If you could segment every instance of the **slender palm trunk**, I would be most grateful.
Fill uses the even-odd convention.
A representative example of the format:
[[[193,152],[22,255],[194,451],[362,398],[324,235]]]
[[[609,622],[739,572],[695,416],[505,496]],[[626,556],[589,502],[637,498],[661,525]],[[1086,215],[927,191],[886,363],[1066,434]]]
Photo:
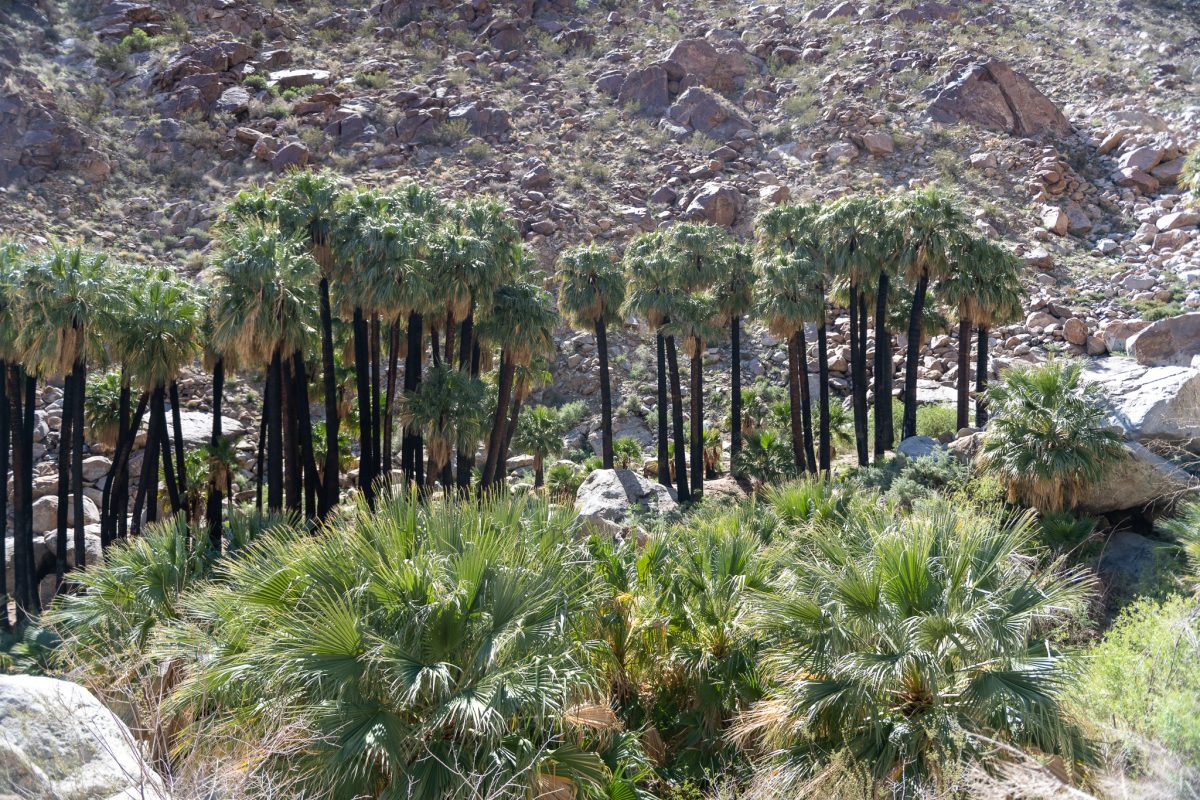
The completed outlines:
[[[917,281],[914,292],[907,335],[907,346],[905,372],[904,407],[902,439],[916,435],[917,410],[917,381],[921,347],[923,314],[929,277],[927,271],[923,271]]]
[[[55,574],[55,587],[56,593],[63,582],[67,564],[68,533],[68,501],[70,486],[72,429],[74,422],[74,407],[75,397],[73,371],[64,380],[58,448],[58,470],[56,551]]]
[[[210,547],[217,553],[221,552],[223,538],[222,534],[223,524],[222,515],[223,487],[215,462],[210,467],[210,472],[205,516],[207,521]],[[222,438],[222,413],[225,372],[223,359],[218,359],[214,365],[212,389],[213,394],[212,409],[213,420],[210,441],[213,456],[218,453]],[[326,295],[328,290],[327,283],[325,289]]]
[[[691,360],[690,435],[691,489],[694,500],[703,496],[704,435],[703,426],[704,422],[703,413],[703,348],[701,342],[696,342],[696,348]]]
[[[685,453],[685,439],[682,404],[682,396],[676,344],[673,336],[665,336],[668,367],[668,377],[670,385],[673,435],[674,441],[674,468],[679,502],[691,501],[691,495]]]
[[[485,492],[491,488],[496,476],[497,464],[504,444],[508,408],[515,371],[515,365],[506,352],[502,352],[498,381],[497,403],[493,417],[487,452],[487,456],[481,488]]]
[[[417,390],[421,379],[421,367],[423,344],[423,323],[421,315],[415,312],[409,314],[407,326],[407,349],[404,378],[404,393],[408,394]],[[414,426],[407,425],[403,435],[401,467],[405,475],[406,482],[415,484],[419,486],[424,484],[422,465],[422,444],[420,435]]]
[[[389,325],[388,346],[388,362],[386,382],[386,399],[384,407],[382,427],[382,473],[390,485],[392,479],[394,448],[393,444],[394,438],[393,430],[395,411],[395,397],[397,384],[398,361],[400,346],[400,323],[398,318]]]
[[[507,475],[507,462],[511,452],[511,443],[518,425],[520,413],[523,406],[523,392],[519,391],[513,394],[512,409],[506,430],[504,448],[498,469],[503,477]]]
[[[13,573],[12,577],[16,623],[20,624],[26,617],[31,605],[31,587],[36,586],[36,580],[32,574],[32,536],[26,537],[26,529],[29,516],[29,498],[24,477],[26,472],[25,445],[26,431],[23,399],[25,379],[23,368],[14,364],[0,376],[7,384],[7,399],[10,412],[9,420],[8,443],[12,451],[14,528],[13,533]],[[6,603],[4,617],[8,617]]]
[[[821,473],[829,477],[831,466],[830,396],[829,387],[827,328],[824,315],[817,330],[817,354],[819,374],[819,418],[818,467]]]
[[[177,513],[184,509],[183,496],[179,489],[179,485],[172,459],[171,448],[171,439],[167,424],[165,408],[165,388],[164,391],[164,407],[160,417],[160,436],[163,477],[171,505],[172,513]]]
[[[535,489],[543,487],[544,483],[544,456],[540,453],[534,453],[534,466],[535,478],[534,487]]]
[[[958,429],[969,427],[970,351],[970,343],[972,328],[968,319],[960,313],[958,336],[957,367],[957,388],[956,423]]]
[[[892,370],[891,337],[887,329],[887,303],[890,279],[886,273],[881,273],[876,294],[875,319],[874,397],[874,454],[877,462],[892,445],[892,415],[891,376]]]
[[[730,456],[731,464],[735,462],[739,455],[742,447],[742,413],[741,380],[740,329],[741,317],[733,316],[730,324],[731,342],[731,435]]]
[[[798,333],[793,333],[788,339],[788,380],[790,429],[792,450],[794,463],[797,471],[802,472],[807,470],[807,465],[803,442],[803,426],[801,414],[801,400],[800,387],[802,378],[800,374],[799,357]]]
[[[340,485],[339,477],[338,442],[340,421],[338,411],[337,385],[332,327],[332,320],[329,281],[323,276],[320,282],[320,320],[322,331],[322,363],[324,392],[326,453],[323,474],[321,497],[318,507],[318,516],[323,520],[339,501]]]
[[[373,487],[374,481],[372,473],[373,457],[373,436],[371,428],[372,417],[370,397],[370,366],[368,326],[361,308],[355,308],[353,314],[353,342],[355,357],[356,386],[358,399],[359,435],[359,467],[358,482],[360,490],[370,507],[374,507]]]
[[[987,424],[988,414],[985,395],[988,382],[988,364],[989,330],[987,325],[980,325],[977,330],[976,398],[975,419],[976,428],[982,428]]]
[[[382,444],[380,440],[381,430],[381,349],[381,326],[378,314],[373,314],[370,323],[371,388],[371,438],[372,448],[371,459],[373,480],[377,482],[382,474]]]
[[[282,512],[284,500],[283,489],[282,398],[283,393],[282,362],[280,353],[276,349],[271,358],[267,383],[267,425],[266,466],[267,508],[269,512]]]
[[[83,486],[84,406],[86,391],[86,363],[81,359],[75,362],[73,376],[75,387],[76,399],[73,409],[74,418],[72,428],[72,483],[75,555],[75,568],[81,570],[86,567],[86,545]]]
[[[804,450],[808,472],[812,474],[817,473],[817,462],[814,449],[814,444],[811,407],[812,407],[807,354],[807,344],[803,326],[796,333],[797,342],[799,385],[801,401]]]
[[[612,405],[606,322],[602,316],[595,320],[595,332],[600,372],[601,415],[602,433],[602,461],[604,469],[613,469],[613,440]]]
[[[5,543],[8,532],[7,518],[8,508],[8,478],[10,443],[10,410],[7,387],[8,377],[8,364],[0,358],[0,543]],[[0,604],[0,631],[9,631],[11,626],[8,612],[9,594],[6,557],[0,560]]]
[[[108,544],[118,538],[127,538],[129,501],[130,461],[137,435],[150,401],[149,393],[141,391],[138,405],[131,419],[129,414],[130,386],[123,380],[120,405],[120,428],[117,447],[105,491],[107,509],[105,515],[108,519]]]
[[[181,408],[177,382],[172,380],[169,387],[169,396],[172,409],[172,416],[178,490],[181,495],[186,497],[188,493],[188,487],[181,418]]]
[[[26,371],[21,371],[24,382],[24,397],[21,411],[23,418],[22,456],[23,462],[23,495],[25,499],[25,511],[21,535],[23,539],[26,556],[25,563],[27,571],[26,588],[27,595],[25,607],[33,614],[40,614],[41,606],[38,567],[34,559],[33,526],[32,514],[34,461],[33,454],[33,433],[35,425],[35,413],[37,398],[37,378]],[[24,617],[19,614],[19,621]]]
[[[300,456],[299,442],[296,379],[293,360],[289,357],[281,357],[281,368],[282,386],[280,394],[282,402],[281,414],[282,418],[284,462],[284,484],[285,506],[289,512],[297,514],[301,511],[303,499],[302,464]]]
[[[259,435],[256,458],[256,511],[260,516],[263,511],[263,492],[265,480],[265,460],[266,444],[268,436],[268,402],[270,377],[268,372],[260,417]]]
[[[478,346],[474,339],[474,303],[460,326],[458,367],[460,371],[469,371],[472,376],[477,376],[479,367],[479,353]],[[456,457],[456,485],[460,494],[464,495],[469,491],[472,471],[475,457],[475,448],[473,444],[457,447]]]
[[[850,306],[849,310],[850,324],[851,370],[853,420],[857,458],[860,465],[865,465],[868,461],[866,393],[865,376],[866,342],[863,334],[865,320],[860,319],[864,311],[859,284],[853,282],[850,287]]]
[[[159,423],[164,399],[161,387],[156,387],[151,394],[146,447],[144,451],[138,490],[134,506],[133,535],[139,535],[143,529],[142,512],[145,508],[145,521],[148,523],[158,521],[158,507],[160,436],[161,427]]]
[[[102,549],[106,548],[114,538],[115,518],[113,511],[115,496],[114,483],[120,468],[120,457],[124,448],[125,432],[128,425],[130,390],[122,369],[118,408],[117,435],[113,457],[105,478],[100,510],[101,520],[101,529],[100,533]]]
[[[657,436],[658,454],[657,469],[659,484],[666,486],[671,486],[671,468],[669,462],[668,433],[668,409],[667,376],[665,348],[665,338],[660,329],[656,334],[657,362]]]
[[[305,516],[310,522],[317,519],[319,510],[317,498],[322,492],[315,456],[312,421],[308,393],[308,374],[303,352],[297,349],[292,356],[294,380],[294,397],[291,406],[296,419],[297,445],[300,471],[303,477],[302,482],[303,487]]]

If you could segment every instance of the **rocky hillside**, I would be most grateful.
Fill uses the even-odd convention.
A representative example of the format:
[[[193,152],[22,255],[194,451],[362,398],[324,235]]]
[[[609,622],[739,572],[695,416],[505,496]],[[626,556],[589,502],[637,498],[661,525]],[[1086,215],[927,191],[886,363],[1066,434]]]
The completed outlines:
[[[589,0],[313,2],[274,0],[16,0],[0,6],[0,232],[34,240],[83,239],[130,260],[161,261],[202,276],[210,227],[233,192],[299,164],[329,167],[364,185],[385,186],[410,176],[438,187],[449,197],[490,193],[504,197],[520,220],[530,249],[552,271],[555,254],[576,241],[598,239],[620,246],[635,232],[687,217],[710,220],[749,237],[756,212],[769,204],[940,182],[954,188],[980,228],[1010,243],[1030,265],[1028,319],[995,332],[996,367],[1056,351],[1097,355],[1118,347],[1148,321],[1200,306],[1200,215],[1175,189],[1184,156],[1200,139],[1200,14],[1191,0],[1136,0],[766,3]],[[643,420],[653,403],[652,353],[632,328],[614,347],[620,434],[650,437]],[[554,392],[589,397],[597,390],[591,336],[563,333]],[[935,400],[954,380],[953,338],[935,336],[923,362],[922,395]],[[746,344],[749,376],[779,377],[787,354],[779,341],[753,328]],[[834,374],[843,376],[848,347],[835,332]],[[709,364],[728,358],[714,346]]]

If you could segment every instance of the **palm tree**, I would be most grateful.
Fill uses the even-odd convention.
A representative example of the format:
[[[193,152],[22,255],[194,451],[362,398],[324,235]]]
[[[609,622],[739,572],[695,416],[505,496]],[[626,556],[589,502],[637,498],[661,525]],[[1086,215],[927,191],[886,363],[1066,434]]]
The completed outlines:
[[[1125,456],[1121,435],[1108,424],[1105,409],[1106,396],[1099,384],[1082,382],[1082,361],[1053,360],[1037,367],[1008,369],[1001,382],[989,387],[987,400],[993,415],[984,438],[979,462],[987,472],[995,475],[1007,486],[1009,502],[1020,502],[1044,511],[1056,511],[1073,505],[1084,488],[1105,478],[1112,466]]]
[[[731,391],[730,396],[732,428],[730,449],[731,459],[737,457],[742,445],[741,362],[740,342],[742,318],[753,309],[757,276],[754,266],[751,249],[736,244],[728,258],[724,260],[725,269],[714,285],[714,295],[721,324],[729,326],[731,349]]]
[[[113,350],[119,354],[128,380],[149,396],[149,433],[135,513],[137,518],[143,500],[147,501],[147,521],[157,520],[158,469],[160,451],[167,471],[170,493],[175,513],[183,508],[182,495],[187,491],[177,464],[171,469],[169,438],[165,415],[166,388],[173,384],[180,370],[191,362],[199,352],[198,336],[201,319],[201,307],[191,286],[166,268],[144,270],[125,283],[124,301],[118,324],[113,327]],[[176,444],[182,447],[176,426]],[[127,459],[130,448],[124,448],[123,457]],[[140,531],[140,521],[135,519],[135,529]],[[178,403],[175,397],[171,405],[177,409]]]
[[[426,474],[426,486],[432,488],[449,461],[455,445],[477,440],[482,429],[485,392],[482,383],[468,374],[446,364],[439,364],[430,368],[415,391],[403,393],[398,403],[400,418],[403,424],[421,432],[429,454],[429,468]]]
[[[561,257],[558,267],[558,277],[561,284],[559,303],[563,312],[574,325],[592,327],[596,338],[600,372],[602,443],[602,460],[604,469],[612,469],[614,458],[613,446],[611,389],[609,369],[607,327],[621,322],[620,310],[626,295],[625,277],[618,264],[615,252],[611,248],[588,245],[570,250]]]
[[[331,172],[292,171],[276,186],[271,198],[282,231],[305,242],[319,270],[318,283],[320,310],[321,356],[325,413],[325,437],[326,455],[320,489],[317,516],[323,520],[338,502],[340,487],[337,448],[339,426],[338,399],[330,281],[340,276],[335,260],[334,242],[337,238],[333,227],[339,222],[337,207],[342,186]],[[219,514],[219,501],[215,509]]]
[[[534,460],[533,464],[535,477],[534,488],[542,488],[544,481],[544,463],[546,456],[558,456],[563,449],[561,420],[554,409],[544,406],[537,406],[522,418],[514,436],[514,445],[522,452],[530,453]]]
[[[764,661],[772,689],[742,720],[736,732],[743,741],[753,741],[772,760],[772,789],[787,796],[838,796],[866,791],[867,795],[940,796],[950,783],[998,749],[1025,746],[1064,757],[1073,768],[1088,752],[1064,705],[1073,663],[1051,634],[1068,623],[1071,608],[1082,603],[1091,584],[1082,568],[1063,573],[1033,571],[1023,555],[1035,532],[1029,514],[1005,525],[993,517],[969,515],[943,502],[911,517],[896,518],[890,509],[856,509],[848,519],[812,524],[812,533],[784,557],[776,591],[759,595],[758,635],[773,643]],[[854,753],[851,770],[827,769],[835,753]]]
[[[955,254],[953,271],[936,285],[934,293],[940,301],[955,310],[958,320],[957,394],[957,425],[959,429],[969,426],[970,341],[972,330],[979,330],[979,361],[986,375],[987,349],[987,328],[999,316],[1007,318],[1014,307],[1019,311],[1022,289],[1020,281],[1021,262],[1005,248],[984,238],[967,236]],[[986,376],[977,375],[983,382],[986,387]]]
[[[889,215],[892,224],[896,226],[900,237],[899,268],[914,285],[907,337],[902,439],[916,435],[917,376],[923,339],[922,323],[927,292],[931,281],[939,280],[950,272],[953,251],[968,221],[949,196],[934,187],[911,192],[899,199]]]
[[[23,390],[24,377],[14,378],[20,368],[17,347],[17,333],[19,329],[20,291],[23,282],[24,248],[14,241],[0,239],[0,542],[7,536],[9,453],[13,452],[14,482],[13,490],[14,508],[14,575],[7,575],[7,557],[0,565],[0,596],[3,600],[5,612],[0,616],[0,630],[9,631],[10,623],[7,608],[11,580],[13,593],[20,619],[28,605],[26,585],[30,580],[28,564],[32,561],[32,539],[26,541],[23,520],[28,513],[23,492],[24,476],[20,454],[23,428],[17,395]],[[13,398],[9,398],[10,379],[13,384]]]
[[[684,352],[691,362],[690,372],[691,384],[689,393],[690,401],[690,490],[692,499],[699,499],[703,493],[704,434],[703,401],[704,396],[703,379],[703,357],[705,350],[705,342],[717,338],[721,332],[716,320],[718,313],[714,297],[708,292],[691,292],[680,298],[665,329],[671,336],[682,340]]]
[[[112,299],[112,270],[104,253],[85,251],[79,246],[69,248],[53,246],[46,257],[33,261],[26,272],[24,289],[25,307],[23,326],[18,337],[24,363],[42,377],[66,376],[63,398],[62,422],[60,427],[56,586],[61,585],[67,566],[67,545],[68,493],[74,491],[74,535],[76,568],[84,568],[86,552],[82,484],[83,440],[83,405],[86,392],[87,360],[103,358],[97,324],[101,311]]]
[[[525,401],[534,390],[549,385],[553,379],[546,356],[536,356],[528,365],[518,365],[514,376],[510,418],[506,428],[506,439],[497,468],[498,475],[503,478],[506,474],[506,465],[510,452],[513,436],[519,425],[520,413]],[[466,485],[469,487],[469,477]]]
[[[266,365],[268,372],[264,396],[264,425],[267,437],[267,459],[266,470],[269,511],[280,511],[283,506],[283,451],[282,447],[283,361],[303,352],[315,324],[311,314],[318,304],[316,294],[316,263],[298,240],[283,235],[278,229],[254,221],[226,231],[221,241],[214,282],[214,316],[211,345],[216,351],[236,354],[239,363]]]
[[[670,487],[672,470],[668,453],[668,375],[666,337],[663,332],[663,327],[679,294],[674,277],[674,265],[668,253],[664,235],[661,231],[640,234],[631,241],[623,257],[623,263],[629,290],[623,313],[642,317],[655,333],[657,356],[657,392],[658,476],[660,484]],[[675,435],[677,445],[675,451],[675,472],[682,474],[686,471],[682,451],[682,411],[681,402],[676,391],[671,394],[672,409],[678,407]],[[679,499],[686,499],[688,493],[686,477],[679,480]]]
[[[554,352],[553,331],[558,319],[552,299],[547,291],[526,281],[502,285],[494,292],[491,306],[479,321],[478,334],[482,342],[500,349],[497,402],[488,441],[487,458],[480,487],[481,492],[489,491],[496,479],[498,464],[506,437],[507,414],[517,366],[528,364],[538,355],[548,356]]]

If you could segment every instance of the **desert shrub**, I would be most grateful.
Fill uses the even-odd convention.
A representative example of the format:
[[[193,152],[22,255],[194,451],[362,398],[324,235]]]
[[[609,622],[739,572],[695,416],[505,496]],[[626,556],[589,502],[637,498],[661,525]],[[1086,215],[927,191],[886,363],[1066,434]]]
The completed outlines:
[[[1183,754],[1195,763],[1200,757],[1200,627],[1195,600],[1177,596],[1161,601],[1141,598],[1123,610],[1102,641],[1090,651],[1078,690],[1079,707],[1095,724],[1117,740],[1136,750],[1142,737]]]
[[[622,469],[639,468],[643,457],[641,446],[637,439],[630,437],[617,437],[613,443],[614,465],[618,468]]]
[[[877,489],[896,505],[909,509],[915,501],[939,492],[949,494],[964,488],[971,479],[971,468],[959,462],[955,456],[944,450],[938,450],[931,454],[913,460],[902,455],[865,467],[857,468],[850,476],[850,480],[863,487]]]
[[[116,443],[120,419],[121,378],[118,372],[111,372],[89,375],[84,401],[84,416],[86,429],[89,439],[112,446]],[[131,407],[130,414],[134,413]]]
[[[242,82],[243,86],[252,89],[261,91],[267,89],[267,77],[259,73],[252,73],[244,78]]]
[[[789,435],[775,428],[768,428],[746,433],[743,442],[743,447],[732,465],[734,474],[740,477],[749,477],[764,483],[774,483],[797,473]]]

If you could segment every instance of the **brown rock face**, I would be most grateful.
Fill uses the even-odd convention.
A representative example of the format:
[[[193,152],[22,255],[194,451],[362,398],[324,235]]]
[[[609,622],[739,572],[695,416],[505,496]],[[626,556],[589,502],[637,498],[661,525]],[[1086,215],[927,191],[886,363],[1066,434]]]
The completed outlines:
[[[0,187],[21,179],[36,183],[52,171],[62,169],[79,169],[88,180],[99,181],[108,176],[109,164],[104,155],[90,146],[84,133],[72,124],[56,105],[51,94],[43,90],[33,76],[20,75],[25,90],[0,91]]]
[[[683,75],[674,76],[679,79],[690,75],[695,83],[704,85],[719,91],[731,91],[740,79],[748,74],[749,69],[743,54],[732,50],[717,49],[708,39],[681,39],[664,56],[665,62],[676,64]]]
[[[737,190],[728,185],[714,181],[704,184],[686,209],[685,214],[688,218],[707,221],[714,224],[728,227],[735,221],[741,204],[741,197]]]
[[[626,106],[632,106],[642,111],[659,113],[668,106],[669,102],[667,71],[661,66],[653,65],[648,67],[631,72],[621,84],[618,93],[618,102]]]
[[[738,109],[702,87],[692,87],[682,94],[668,110],[667,115],[673,122],[712,137],[720,141],[732,138],[738,130],[752,127],[750,120]]]
[[[1021,136],[1041,137],[1046,135],[1067,136],[1073,131],[1070,124],[1060,110],[1027,79],[999,60],[990,59],[970,66],[960,75],[947,83],[929,90],[934,94],[926,114],[935,121],[949,124],[964,121]]]

